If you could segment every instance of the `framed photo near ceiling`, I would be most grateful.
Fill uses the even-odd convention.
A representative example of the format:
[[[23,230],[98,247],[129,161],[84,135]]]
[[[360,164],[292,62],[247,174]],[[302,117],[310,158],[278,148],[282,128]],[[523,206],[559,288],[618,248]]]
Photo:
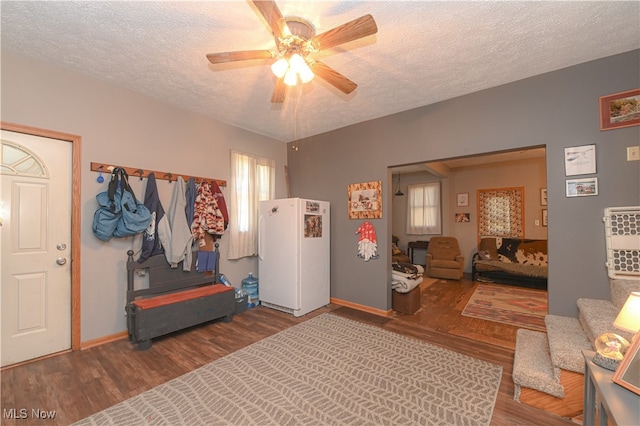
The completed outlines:
[[[598,195],[598,177],[590,177],[592,178],[574,179],[570,179],[566,180],[566,197],[572,197],[593,196]]]
[[[632,126],[640,125],[640,88],[600,97],[600,127],[601,131]]]
[[[382,185],[381,181],[372,181],[374,182],[357,183],[348,185],[348,215],[349,219],[373,219],[382,218]]]
[[[565,175],[568,176],[590,174],[596,173],[596,147],[594,143],[593,145],[570,147],[564,149],[565,169]]]
[[[548,204],[547,197],[547,188],[541,188],[540,191],[540,203],[542,206],[546,206]]]

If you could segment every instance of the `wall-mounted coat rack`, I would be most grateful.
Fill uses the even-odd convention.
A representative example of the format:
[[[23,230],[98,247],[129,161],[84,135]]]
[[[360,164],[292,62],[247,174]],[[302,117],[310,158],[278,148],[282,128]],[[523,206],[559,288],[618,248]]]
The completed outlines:
[[[148,177],[150,173],[154,173],[156,179],[172,182],[176,180],[179,175],[186,181],[190,178],[194,178],[196,182],[207,181],[215,181],[219,187],[226,187],[226,181],[215,179],[189,175],[168,172],[129,167],[112,165],[107,163],[91,162],[91,171],[97,172],[101,172],[109,175],[115,167],[121,167],[126,171],[130,178],[137,177],[141,179]]]

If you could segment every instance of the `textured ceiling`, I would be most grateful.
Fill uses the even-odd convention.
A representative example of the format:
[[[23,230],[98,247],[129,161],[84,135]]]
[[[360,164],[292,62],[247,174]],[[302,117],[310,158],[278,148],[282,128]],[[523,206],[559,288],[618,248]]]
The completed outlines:
[[[320,33],[366,14],[372,14],[378,25],[378,34],[318,53],[314,56],[358,84],[357,90],[346,96],[318,78],[298,89],[290,90],[283,105],[269,103],[275,81],[266,59],[220,65],[209,64],[206,53],[274,48],[274,40],[254,5],[249,1],[153,2],[107,2],[103,1],[23,2],[1,1],[1,48],[21,53],[102,79],[167,103],[261,134],[287,142],[433,103],[584,62],[640,48],[640,2],[566,2],[346,1],[277,1],[283,15],[306,18]]]

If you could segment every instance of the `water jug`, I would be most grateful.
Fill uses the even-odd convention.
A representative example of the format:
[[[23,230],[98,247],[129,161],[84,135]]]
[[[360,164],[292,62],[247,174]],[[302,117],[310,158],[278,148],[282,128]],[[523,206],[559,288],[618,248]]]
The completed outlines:
[[[246,291],[248,296],[247,303],[247,307],[254,307],[259,304],[259,300],[258,279],[254,277],[252,273],[249,273],[247,278],[242,280],[242,288]]]

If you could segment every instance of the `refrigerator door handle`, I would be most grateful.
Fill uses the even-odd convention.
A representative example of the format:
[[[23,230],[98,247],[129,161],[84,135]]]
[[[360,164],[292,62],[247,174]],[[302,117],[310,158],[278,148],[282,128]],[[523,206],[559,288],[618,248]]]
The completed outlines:
[[[264,260],[264,259],[262,251],[262,242],[263,222],[264,216],[260,214],[258,224],[258,256],[260,260]]]

